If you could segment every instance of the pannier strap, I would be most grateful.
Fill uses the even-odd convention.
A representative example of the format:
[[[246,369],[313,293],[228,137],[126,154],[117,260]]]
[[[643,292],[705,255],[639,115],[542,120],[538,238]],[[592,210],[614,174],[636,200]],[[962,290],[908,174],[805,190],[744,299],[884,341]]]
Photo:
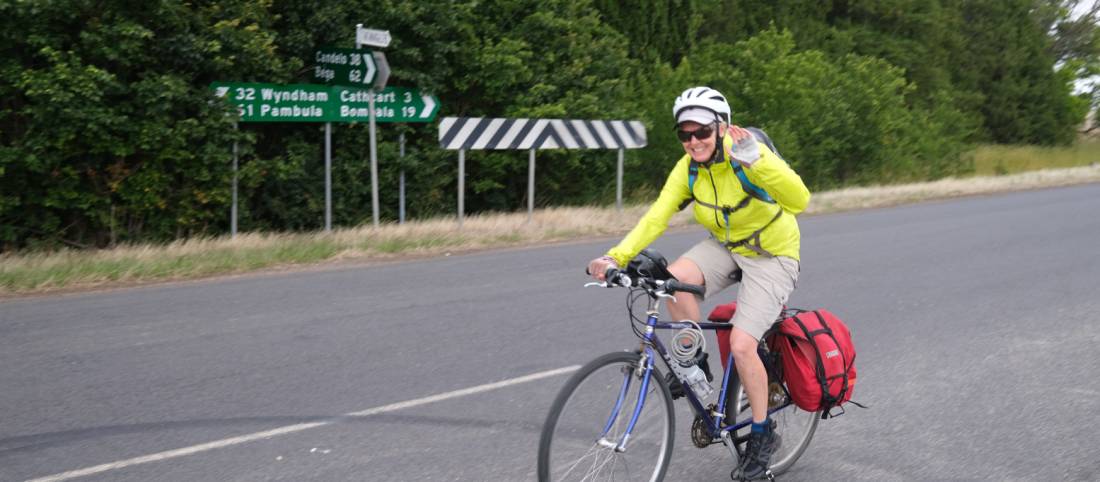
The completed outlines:
[[[807,340],[811,341],[810,346],[814,349],[816,366],[815,374],[822,389],[824,405],[821,418],[826,419],[844,414],[845,410],[836,403],[843,400],[849,388],[848,369],[854,360],[845,360],[843,373],[826,379],[821,354],[816,343],[812,342],[814,335],[823,334],[832,338],[835,345],[840,346],[831,328],[818,310],[813,311],[823,329],[811,331],[796,317],[792,318],[805,335]],[[829,380],[843,377],[843,382],[840,392],[834,398],[829,389]],[[835,415],[831,413],[834,407],[840,408],[841,412]],[[862,408],[867,408],[857,403],[851,402]]]

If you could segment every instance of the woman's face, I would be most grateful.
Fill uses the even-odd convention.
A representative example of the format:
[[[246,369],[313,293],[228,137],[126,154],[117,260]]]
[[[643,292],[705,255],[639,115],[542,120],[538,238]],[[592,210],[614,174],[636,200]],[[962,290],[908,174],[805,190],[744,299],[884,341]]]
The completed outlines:
[[[681,142],[685,150],[695,162],[706,162],[712,159],[716,146],[716,138],[717,124],[713,123],[705,125],[690,121],[687,121],[680,124],[677,129],[677,135]],[[691,137],[686,137],[689,133]]]

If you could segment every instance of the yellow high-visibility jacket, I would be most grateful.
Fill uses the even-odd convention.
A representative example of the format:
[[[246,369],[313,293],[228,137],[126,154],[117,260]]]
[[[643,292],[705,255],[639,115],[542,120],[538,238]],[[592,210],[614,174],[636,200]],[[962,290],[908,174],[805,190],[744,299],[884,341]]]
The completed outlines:
[[[697,222],[705,226],[720,243],[731,243],[741,241],[767,225],[760,235],[760,246],[773,255],[799,259],[800,233],[795,216],[807,207],[811,194],[798,174],[781,158],[769,150],[765,144],[758,142],[761,157],[749,168],[744,168],[747,177],[754,184],[764,189],[777,203],[773,204],[756,199],[750,200],[747,205],[730,213],[728,230],[722,210],[694,203],[694,216]],[[628,235],[606,254],[623,266],[664,232],[671,217],[688,201],[696,199],[704,203],[733,208],[751,195],[746,193],[729,162],[728,152],[733,142],[727,135],[723,152],[724,162],[699,167],[692,193],[689,189],[689,165],[692,159],[686,154],[680,158],[668,177],[658,198]],[[734,252],[750,257],[760,254],[742,246],[733,248]],[[784,212],[769,225],[781,208]]]

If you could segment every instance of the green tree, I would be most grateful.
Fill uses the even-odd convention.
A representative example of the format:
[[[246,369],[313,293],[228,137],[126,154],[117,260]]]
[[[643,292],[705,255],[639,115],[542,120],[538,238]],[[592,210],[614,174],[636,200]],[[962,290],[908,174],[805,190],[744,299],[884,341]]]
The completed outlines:
[[[225,214],[212,208],[225,206],[229,186],[226,165],[233,134],[224,106],[208,101],[207,83],[220,77],[277,74],[283,63],[274,50],[265,2],[252,1],[223,2],[200,8],[179,2],[69,2],[9,2],[0,7],[0,94],[3,98],[0,110],[0,193],[0,242],[16,246],[31,239],[49,245],[63,241],[75,246],[98,246],[135,239],[167,239],[203,232]]]
[[[983,97],[978,105],[967,106],[982,114],[984,131],[989,139],[1001,143],[1042,144],[1066,143],[1073,140],[1076,127],[1084,117],[1071,94],[1072,85],[1055,72],[1055,60],[1049,52],[1049,38],[1031,15],[1033,4],[1030,0],[972,0],[960,3],[959,10],[963,20],[962,33],[966,40],[966,48],[959,51],[955,57],[960,67],[954,72],[956,89],[982,93]]]
[[[684,153],[671,134],[673,121],[667,105],[680,89],[699,84],[711,85],[726,94],[732,106],[734,123],[763,127],[773,137],[780,151],[813,189],[850,184],[940,177],[966,170],[958,158],[967,132],[946,121],[946,117],[907,104],[906,97],[914,88],[900,69],[876,58],[850,54],[836,60],[820,51],[797,51],[792,33],[768,30],[731,46],[716,43],[686,58],[676,69],[663,69],[655,84],[679,86],[652,88],[664,102],[649,104],[650,115],[659,120],[651,141],[666,159],[663,169],[666,173],[671,161]],[[659,167],[652,172],[654,182],[658,180]]]

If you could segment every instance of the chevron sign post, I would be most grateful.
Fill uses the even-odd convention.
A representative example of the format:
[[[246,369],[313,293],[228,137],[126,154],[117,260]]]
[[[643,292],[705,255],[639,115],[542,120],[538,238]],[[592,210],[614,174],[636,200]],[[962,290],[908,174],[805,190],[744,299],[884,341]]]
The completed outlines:
[[[440,123],[439,139],[442,148],[449,150],[458,150],[458,220],[460,227],[464,214],[465,150],[529,150],[528,202],[528,221],[533,213],[534,195],[535,151],[539,149],[618,149],[616,202],[618,210],[622,208],[622,183],[624,150],[645,147],[647,143],[645,126],[639,121],[554,119],[468,118],[446,117]]]

